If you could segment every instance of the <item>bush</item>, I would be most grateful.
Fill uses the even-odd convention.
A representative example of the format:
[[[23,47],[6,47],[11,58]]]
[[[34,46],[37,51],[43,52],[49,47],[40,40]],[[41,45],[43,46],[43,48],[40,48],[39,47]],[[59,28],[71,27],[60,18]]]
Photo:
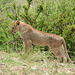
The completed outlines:
[[[44,32],[56,34],[61,36],[65,39],[69,53],[70,55],[71,53],[71,56],[75,54],[74,52],[75,48],[74,46],[75,44],[75,29],[74,14],[75,11],[74,0],[38,0],[37,3],[33,0],[27,0],[28,4],[29,5],[23,5],[23,7],[24,11],[19,11],[22,9],[21,5],[19,5],[17,6],[14,2],[11,6],[7,6],[10,8],[8,12],[7,8],[6,7],[4,11],[3,9],[3,5],[4,5],[3,3],[2,8],[0,8],[2,10],[2,14],[3,12],[7,12],[5,16],[7,15],[10,18],[5,17],[7,18],[2,20],[4,21],[1,21],[0,34],[1,34],[0,38],[0,42],[1,46],[3,45],[8,47],[11,48],[8,46],[12,46],[10,47],[17,51],[19,48],[19,51],[25,48],[23,47],[22,42],[20,39],[20,34],[17,33],[14,37],[9,31],[11,27],[10,24],[11,24],[11,20],[9,23],[9,18],[16,20],[18,19],[27,23],[28,24],[32,25],[35,28]],[[35,4],[38,4],[36,5],[35,6],[34,8],[34,3]],[[13,42],[13,45],[10,44]],[[42,50],[44,50],[47,48],[45,47],[46,48]],[[5,30],[6,32],[3,31]]]

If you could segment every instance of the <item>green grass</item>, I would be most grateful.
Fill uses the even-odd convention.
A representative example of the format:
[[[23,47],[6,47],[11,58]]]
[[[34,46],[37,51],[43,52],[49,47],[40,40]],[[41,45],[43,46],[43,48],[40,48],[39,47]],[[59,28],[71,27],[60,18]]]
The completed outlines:
[[[75,74],[74,71],[75,73],[75,65],[73,65],[69,63],[65,64],[67,65],[62,65],[62,62],[61,64],[57,64],[56,60],[54,59],[51,60],[47,58],[49,56],[45,54],[47,53],[46,52],[42,52],[42,54],[39,50],[38,52],[33,51],[35,52],[31,52],[28,54],[22,54],[22,52],[18,53],[14,52],[12,53],[8,53],[1,51],[0,52],[0,64],[3,64],[1,65],[0,66],[0,70],[2,71],[3,75],[19,75],[20,72],[20,75],[24,74],[25,75],[71,75]]]

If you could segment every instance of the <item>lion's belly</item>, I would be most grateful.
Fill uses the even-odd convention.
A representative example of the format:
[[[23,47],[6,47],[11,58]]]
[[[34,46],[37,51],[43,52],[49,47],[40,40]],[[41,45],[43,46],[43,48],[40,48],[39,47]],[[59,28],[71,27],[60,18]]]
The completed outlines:
[[[35,41],[31,42],[35,45],[40,46],[46,46],[48,45],[44,42],[37,41],[39,42],[37,42]]]
[[[34,45],[43,46],[47,46],[49,41],[49,37],[47,35],[37,32],[35,34],[35,32],[31,34],[31,38],[32,42]]]

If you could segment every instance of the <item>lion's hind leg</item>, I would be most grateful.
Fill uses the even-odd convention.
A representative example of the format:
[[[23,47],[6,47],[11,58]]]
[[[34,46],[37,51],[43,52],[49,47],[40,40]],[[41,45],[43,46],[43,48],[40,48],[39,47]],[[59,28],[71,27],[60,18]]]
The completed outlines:
[[[67,63],[67,56],[64,50],[63,49],[62,54],[63,62],[64,64]]]
[[[60,51],[58,51],[54,53],[55,57],[57,58],[57,62],[60,63],[62,59],[62,57]]]
[[[60,48],[60,52],[62,56],[63,60],[63,63],[67,63],[67,56],[63,46],[63,44]]]
[[[49,48],[53,54],[54,54],[57,59],[57,62],[60,63],[62,58],[60,51],[60,49],[58,48],[53,48],[51,49]]]
[[[63,62],[64,64],[67,63],[67,57],[65,55],[63,58]]]

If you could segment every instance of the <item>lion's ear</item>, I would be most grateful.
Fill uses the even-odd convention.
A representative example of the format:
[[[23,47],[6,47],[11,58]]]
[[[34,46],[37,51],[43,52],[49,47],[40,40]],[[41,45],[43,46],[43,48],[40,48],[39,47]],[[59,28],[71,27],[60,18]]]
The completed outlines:
[[[20,21],[18,19],[16,22],[16,25],[19,25],[20,23]]]

